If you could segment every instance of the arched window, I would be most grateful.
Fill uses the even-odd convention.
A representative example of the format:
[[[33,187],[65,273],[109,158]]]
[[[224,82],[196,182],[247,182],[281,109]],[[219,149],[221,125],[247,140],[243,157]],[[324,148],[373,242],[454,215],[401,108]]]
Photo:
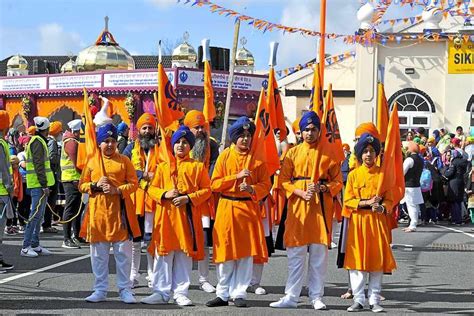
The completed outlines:
[[[419,127],[424,127],[427,131],[428,135],[431,123],[431,114],[437,112],[433,101],[427,94],[420,90],[413,88],[406,88],[401,90],[400,90],[393,94],[388,101],[391,110],[396,102],[399,113],[400,127],[402,133],[410,130],[414,130]]]

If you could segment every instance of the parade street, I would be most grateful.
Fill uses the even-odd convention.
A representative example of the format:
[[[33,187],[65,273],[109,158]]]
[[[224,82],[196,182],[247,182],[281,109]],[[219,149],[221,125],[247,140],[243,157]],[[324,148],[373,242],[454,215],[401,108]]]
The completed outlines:
[[[197,289],[197,272],[193,270],[189,297],[196,306],[181,308],[174,304],[164,305],[124,304],[119,301],[115,286],[115,265],[111,256],[110,290],[107,302],[93,304],[84,302],[84,298],[90,294],[93,282],[88,247],[77,250],[64,249],[60,247],[62,241],[61,234],[41,234],[43,245],[53,251],[54,255],[49,257],[25,258],[19,256],[22,235],[6,236],[4,243],[4,255],[16,268],[10,272],[0,275],[0,311],[1,315],[16,314],[26,314],[125,315],[136,315],[166,313],[171,314],[221,314],[236,315],[248,314],[253,315],[286,314],[299,315],[316,313],[303,295],[297,309],[274,310],[268,307],[269,303],[278,299],[283,295],[287,274],[287,263],[286,252],[277,251],[265,268],[262,283],[269,294],[261,296],[249,293],[249,309],[238,309],[232,306],[225,308],[207,308],[204,304],[215,296]],[[443,225],[441,226],[420,226],[417,232],[408,234],[402,232],[400,228],[394,231],[394,243],[393,248],[398,267],[392,276],[384,276],[382,295],[387,299],[382,304],[388,314],[418,313],[423,314],[450,314],[473,315],[474,311],[474,278],[472,271],[474,248],[474,233],[471,226],[461,227]],[[328,307],[324,314],[347,314],[346,309],[353,302],[339,298],[347,287],[347,272],[335,268],[336,249],[330,251],[328,273],[324,300]],[[151,290],[146,285],[144,275],[146,260],[142,260],[140,287],[135,289],[136,297],[140,299],[150,294]],[[211,275],[215,285],[214,266]],[[368,309],[365,314],[372,314]]]

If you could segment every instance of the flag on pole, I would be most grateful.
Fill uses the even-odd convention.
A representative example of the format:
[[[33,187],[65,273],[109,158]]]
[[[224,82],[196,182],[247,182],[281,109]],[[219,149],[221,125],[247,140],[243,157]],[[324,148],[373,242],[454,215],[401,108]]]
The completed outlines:
[[[311,179],[312,182],[316,183],[325,172],[331,167],[336,164],[340,164],[345,159],[341,141],[340,132],[335,111],[332,90],[332,84],[330,84],[326,98],[326,105],[324,114],[321,123],[321,127],[320,136],[317,147],[318,148],[315,161],[315,165],[313,169],[313,173]]]
[[[273,175],[280,167],[279,157],[271,124],[270,113],[265,96],[265,90],[262,88],[258,103],[258,107],[255,119],[256,129],[253,138],[248,163],[250,165],[248,169],[253,169],[253,165],[257,162],[261,162],[265,164],[269,175]]]
[[[324,103],[323,96],[324,98],[323,88],[321,85],[319,63],[314,65],[313,75],[312,90],[311,89],[310,103],[309,110],[312,110],[317,113],[318,117],[322,118],[324,111]]]
[[[403,197],[405,192],[405,185],[403,169],[403,159],[399,125],[399,121],[397,105],[395,104],[391,113],[387,131],[386,139],[383,156],[383,159],[381,167],[379,180],[377,188],[377,196],[383,196],[387,191],[391,191],[393,196],[393,205],[398,204]]]
[[[378,88],[377,111],[377,129],[379,133],[380,137],[381,144],[386,142],[389,117],[388,103],[385,95],[384,88],[384,84],[380,82],[378,84]]]
[[[156,115],[158,120],[161,127],[165,129],[169,127],[184,116],[184,114],[177,100],[176,94],[172,85],[167,76],[161,63],[159,63],[158,68],[158,94],[156,99],[155,97],[155,110],[157,110]]]
[[[203,112],[205,119],[207,123],[211,123],[215,118],[216,114],[214,103],[214,93],[212,84],[212,80],[211,67],[209,61],[205,60],[204,63],[204,99]]]
[[[269,76],[267,92],[267,99],[266,101],[270,115],[271,124],[273,129],[278,129],[280,132],[280,140],[286,139],[287,135],[287,131],[283,109],[277,81],[275,76],[275,72],[273,67],[270,68]]]

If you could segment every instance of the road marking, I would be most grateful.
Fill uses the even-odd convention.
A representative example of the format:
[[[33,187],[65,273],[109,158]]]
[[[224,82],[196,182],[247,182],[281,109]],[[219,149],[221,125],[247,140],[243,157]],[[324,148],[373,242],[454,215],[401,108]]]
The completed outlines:
[[[80,257],[75,258],[64,261],[48,266],[34,270],[24,273],[16,275],[0,280],[0,284],[4,284],[15,280],[29,276],[46,271],[65,265],[71,263],[85,259],[90,257],[90,254],[86,255],[84,255]]]
[[[472,238],[474,238],[474,234],[472,234],[465,232],[461,230],[456,229],[449,227],[444,226],[436,224],[433,226],[436,226],[447,229],[448,230],[450,230],[456,232],[461,233]]]

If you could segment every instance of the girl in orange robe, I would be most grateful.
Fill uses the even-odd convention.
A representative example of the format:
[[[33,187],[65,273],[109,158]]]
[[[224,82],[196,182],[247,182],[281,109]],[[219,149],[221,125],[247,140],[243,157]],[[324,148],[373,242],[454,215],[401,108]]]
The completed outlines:
[[[138,181],[132,164],[128,158],[117,153],[117,130],[113,124],[106,124],[98,129],[97,136],[97,142],[100,146],[100,151],[106,175],[102,175],[102,167],[98,156],[88,161],[82,173],[79,186],[81,192],[89,194],[88,215],[85,217],[81,234],[85,231],[86,237],[90,243],[92,271],[95,277],[94,292],[85,299],[89,302],[98,302],[106,300],[108,285],[108,270],[109,252],[111,245],[113,248],[117,273],[117,284],[121,300],[126,303],[137,303],[131,291],[131,283],[129,279],[131,267],[132,247],[132,238],[140,235],[140,231],[135,214],[135,208],[129,196],[138,188]]]
[[[204,238],[201,217],[202,208],[207,207],[206,201],[211,197],[210,182],[207,170],[203,163],[195,161],[189,157],[189,153],[195,141],[195,137],[187,126],[181,126],[173,135],[171,140],[177,162],[177,179],[175,184],[172,178],[169,165],[165,162],[158,165],[154,179],[147,193],[157,202],[152,238],[148,252],[155,256],[152,279],[154,294],[143,299],[141,303],[152,304],[165,304],[169,301],[171,292],[176,303],[181,306],[193,305],[188,296],[192,266],[192,260],[202,260],[204,256]]]
[[[383,273],[390,273],[397,267],[390,247],[391,233],[389,222],[392,205],[392,197],[390,191],[380,198],[376,196],[378,181],[380,174],[380,168],[376,164],[376,159],[380,152],[380,141],[370,134],[366,133],[361,136],[355,147],[356,155],[361,165],[349,174],[344,197],[344,207],[343,216],[349,219],[343,268],[349,270],[351,285],[354,297],[354,304],[348,308],[348,311],[361,311],[366,301],[364,290],[366,273],[369,275],[368,295],[371,309],[375,312],[380,312],[384,309],[379,305]]]
[[[234,298],[234,302],[237,307],[246,307],[246,291],[251,281],[254,258],[265,261],[268,257],[260,209],[258,202],[270,193],[271,183],[265,165],[255,162],[256,167],[251,170],[244,169],[250,158],[249,151],[255,126],[247,117],[240,117],[229,129],[229,137],[235,145],[223,151],[217,159],[211,182],[211,190],[221,193],[217,209],[213,234],[214,248],[214,260],[217,265],[219,280],[216,291],[217,298],[206,303],[208,307],[227,306],[229,298]]]

